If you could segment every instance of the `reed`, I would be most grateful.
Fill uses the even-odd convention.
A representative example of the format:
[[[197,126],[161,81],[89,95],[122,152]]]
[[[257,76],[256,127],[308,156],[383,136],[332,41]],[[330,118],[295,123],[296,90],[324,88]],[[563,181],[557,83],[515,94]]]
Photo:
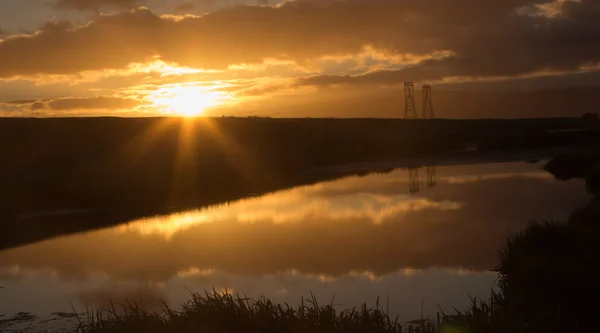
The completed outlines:
[[[404,332],[423,333],[436,333],[436,324],[431,320],[424,319],[415,324],[402,325],[396,318],[391,318],[377,300],[375,308],[370,308],[365,304],[358,308],[343,310],[337,310],[333,301],[327,304],[320,304],[314,296],[308,299],[301,299],[300,305],[294,307],[287,304],[276,304],[267,298],[252,299],[227,292],[212,291],[201,294],[192,292],[190,300],[177,309],[172,309],[164,302],[160,311],[148,311],[138,304],[130,302],[126,304],[118,305],[112,304],[106,309],[87,311],[87,318],[79,318],[79,326],[77,331],[82,333],[155,332],[240,332],[248,333],[271,332],[291,332],[295,333],[308,332],[322,333],[331,332],[347,332],[400,333]]]

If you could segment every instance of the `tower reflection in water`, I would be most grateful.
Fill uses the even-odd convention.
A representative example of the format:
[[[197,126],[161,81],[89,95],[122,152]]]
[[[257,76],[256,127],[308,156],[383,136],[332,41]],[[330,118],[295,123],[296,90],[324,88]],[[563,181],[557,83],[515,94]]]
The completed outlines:
[[[408,168],[409,186],[409,193],[417,193],[420,191],[419,172],[419,168]],[[435,187],[437,183],[436,176],[436,166],[428,166],[420,169],[425,169],[426,174],[427,186],[429,188]]]

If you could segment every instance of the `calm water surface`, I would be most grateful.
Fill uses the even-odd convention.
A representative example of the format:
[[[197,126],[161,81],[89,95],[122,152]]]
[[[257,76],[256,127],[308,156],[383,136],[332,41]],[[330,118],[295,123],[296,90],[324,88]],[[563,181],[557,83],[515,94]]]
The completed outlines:
[[[189,299],[189,292],[215,288],[256,297],[264,295],[278,302],[297,304],[302,296],[309,296],[311,292],[324,302],[329,302],[335,293],[335,302],[342,307],[353,307],[364,301],[373,304],[379,295],[384,305],[389,299],[389,310],[405,321],[420,317],[422,300],[424,314],[434,314],[440,305],[446,312],[466,307],[470,296],[488,297],[497,275],[486,271],[494,266],[496,251],[509,233],[521,230],[531,219],[564,218],[588,200],[583,181],[558,182],[541,169],[542,164],[502,163],[431,168],[415,171],[397,170],[387,174],[375,174],[304,186],[214,207],[135,221],[113,228],[58,238],[0,252],[0,310],[0,314],[10,315],[24,310],[42,316],[58,311],[72,312],[70,302],[78,309],[105,306],[110,299],[118,303],[127,299],[141,301],[150,308],[162,300],[175,306]]]

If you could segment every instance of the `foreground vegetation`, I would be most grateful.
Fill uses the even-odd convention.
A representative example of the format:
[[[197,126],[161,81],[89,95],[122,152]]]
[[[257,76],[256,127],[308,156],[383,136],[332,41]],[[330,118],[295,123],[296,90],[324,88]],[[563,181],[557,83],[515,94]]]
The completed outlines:
[[[473,332],[598,332],[597,314],[597,300],[600,294],[600,205],[598,181],[600,177],[600,155],[580,155],[570,154],[555,158],[544,167],[559,180],[567,180],[573,178],[581,178],[585,180],[586,188],[592,197],[588,203],[574,212],[567,221],[553,221],[533,222],[524,230],[509,237],[505,245],[499,252],[496,270],[499,274],[499,293],[494,296],[492,300],[496,306],[484,317],[485,326]]]
[[[255,300],[219,293],[193,294],[191,301],[176,310],[164,306],[163,311],[147,311],[132,303],[121,309],[113,307],[107,310],[92,312],[80,322],[79,333],[159,332],[312,332],[361,332],[484,333],[526,333],[597,332],[597,301],[600,296],[600,205],[595,184],[599,176],[600,168],[595,157],[566,155],[551,161],[545,168],[559,179],[584,178],[592,198],[588,204],[575,212],[567,221],[555,221],[533,222],[524,230],[509,237],[498,253],[498,262],[495,270],[499,275],[498,287],[488,300],[473,300],[470,308],[465,311],[448,314],[442,313],[433,319],[423,318],[404,325],[391,318],[378,302],[373,310],[364,305],[360,309],[337,311],[332,303],[321,305],[313,298],[296,307],[275,304],[265,298]]]
[[[178,310],[173,310],[164,305],[163,311],[147,311],[134,304],[128,304],[121,309],[113,308],[88,314],[88,318],[81,322],[78,332],[87,333],[105,332],[109,333],[126,332],[238,332],[251,333],[274,332],[353,332],[395,333],[406,332],[424,333],[435,332],[435,326],[432,321],[424,320],[420,323],[404,327],[396,320],[391,319],[378,303],[376,309],[368,309],[365,304],[359,309],[337,311],[332,304],[320,305],[314,297],[309,300],[302,300],[301,305],[294,307],[287,305],[276,304],[265,298],[254,300],[234,296],[229,293],[208,292],[204,294],[192,294],[192,299]]]
[[[164,305],[162,311],[149,311],[133,303],[87,313],[87,318],[80,318],[79,333],[170,332],[242,332],[246,333],[271,332],[318,333],[335,332],[428,333],[531,332],[549,333],[570,332],[597,332],[596,306],[585,300],[594,302],[600,294],[598,283],[600,279],[600,247],[598,243],[600,227],[568,222],[545,222],[531,224],[527,229],[511,237],[499,254],[499,262],[496,269],[500,276],[499,291],[493,292],[489,300],[472,299],[472,306],[465,311],[448,314],[440,313],[435,319],[425,318],[402,324],[389,315],[378,302],[375,308],[368,308],[365,304],[360,308],[340,311],[331,303],[324,305],[319,304],[316,299],[303,300],[298,307],[276,304],[265,298],[254,300],[225,293],[192,294],[192,299],[177,310]]]

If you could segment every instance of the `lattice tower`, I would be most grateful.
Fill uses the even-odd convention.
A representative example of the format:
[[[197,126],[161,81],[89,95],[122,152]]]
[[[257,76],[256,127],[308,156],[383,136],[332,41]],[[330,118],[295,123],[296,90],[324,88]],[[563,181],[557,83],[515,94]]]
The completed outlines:
[[[415,119],[418,117],[417,114],[415,100],[415,93],[414,86],[413,82],[404,82],[405,108],[405,112],[404,119]]]

